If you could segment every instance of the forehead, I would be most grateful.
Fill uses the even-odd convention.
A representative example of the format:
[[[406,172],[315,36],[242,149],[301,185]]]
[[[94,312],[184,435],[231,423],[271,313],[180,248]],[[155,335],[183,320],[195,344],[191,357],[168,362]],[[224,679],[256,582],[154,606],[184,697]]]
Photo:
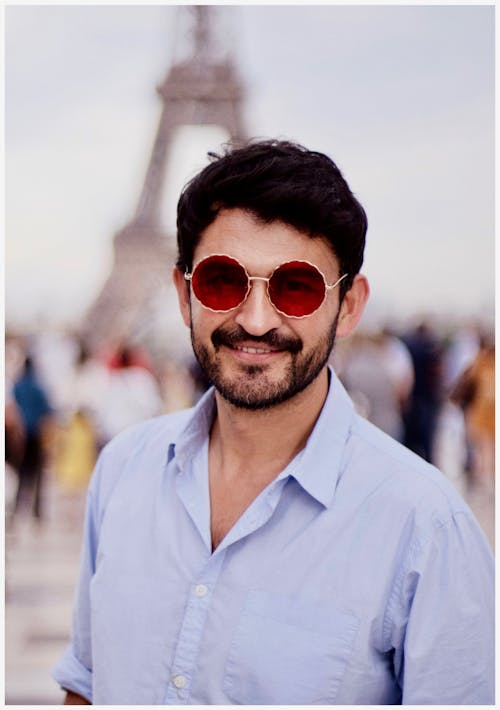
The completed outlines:
[[[204,231],[194,253],[194,263],[211,254],[227,254],[239,260],[252,273],[265,275],[282,262],[293,260],[307,260],[315,264],[326,274],[334,276],[338,270],[338,260],[326,240],[319,238],[312,238],[289,225],[277,221],[269,223],[262,222],[249,212],[238,208],[222,209],[216,218]]]

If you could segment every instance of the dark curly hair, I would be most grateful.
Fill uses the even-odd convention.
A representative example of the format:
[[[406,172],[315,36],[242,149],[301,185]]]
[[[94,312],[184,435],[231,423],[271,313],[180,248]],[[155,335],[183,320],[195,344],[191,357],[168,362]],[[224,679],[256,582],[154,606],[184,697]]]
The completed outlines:
[[[209,152],[211,162],[184,187],[178,203],[177,214],[178,268],[182,271],[191,270],[194,251],[204,230],[212,223],[222,208],[240,208],[246,210],[265,223],[280,221],[313,238],[325,238],[330,245],[340,264],[341,273],[347,273],[348,277],[341,283],[341,297],[349,289],[362,264],[367,226],[366,213],[353,194],[335,163],[327,156],[291,142],[278,140],[252,141],[242,147],[227,146],[222,156]]]

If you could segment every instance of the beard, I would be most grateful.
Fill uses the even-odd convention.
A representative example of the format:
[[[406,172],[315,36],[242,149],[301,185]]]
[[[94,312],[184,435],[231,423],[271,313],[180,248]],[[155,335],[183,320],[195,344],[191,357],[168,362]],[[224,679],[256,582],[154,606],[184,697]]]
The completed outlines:
[[[193,350],[200,367],[204,374],[224,399],[236,407],[251,410],[260,410],[269,408],[287,401],[304,390],[316,379],[327,363],[334,345],[338,318],[338,313],[328,332],[319,340],[311,351],[305,351],[302,339],[282,336],[274,329],[261,336],[251,336],[240,325],[228,326],[221,326],[212,333],[211,340],[215,352],[212,354],[207,347],[198,340],[193,327],[191,329],[191,339]],[[271,365],[246,365],[241,362],[238,366],[239,371],[232,375],[224,375],[223,364],[219,356],[221,346],[231,347],[242,342],[254,342],[261,347],[267,345],[289,352],[290,360],[282,376],[276,381],[269,376],[271,369]]]

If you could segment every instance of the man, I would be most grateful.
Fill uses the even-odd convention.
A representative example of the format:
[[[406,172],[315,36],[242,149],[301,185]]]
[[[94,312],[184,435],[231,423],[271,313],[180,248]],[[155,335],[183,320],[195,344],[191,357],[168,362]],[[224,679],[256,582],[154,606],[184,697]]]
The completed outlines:
[[[75,609],[72,641],[54,676],[68,692],[66,703],[127,704],[466,704],[493,703],[493,575],[490,549],[468,508],[438,471],[359,417],[328,362],[335,337],[348,337],[359,320],[369,292],[366,278],[361,273],[367,217],[335,165],[327,157],[288,142],[258,142],[217,157],[185,188],[178,206],[179,259],[174,274],[181,309],[199,363],[214,385],[193,410],[161,417],[120,434],[101,454],[89,491],[82,568]]]

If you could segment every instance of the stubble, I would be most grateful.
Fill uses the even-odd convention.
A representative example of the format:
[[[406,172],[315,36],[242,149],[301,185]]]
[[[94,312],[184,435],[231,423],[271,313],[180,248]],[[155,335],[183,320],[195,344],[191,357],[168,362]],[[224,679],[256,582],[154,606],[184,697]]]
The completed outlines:
[[[194,328],[191,328],[191,339],[194,353],[203,372],[223,398],[236,407],[251,410],[260,410],[269,408],[287,401],[304,390],[316,379],[327,363],[334,345],[338,318],[338,313],[328,332],[319,340],[314,348],[307,350],[300,338],[282,336],[274,329],[261,336],[251,336],[239,325],[232,326],[222,325],[213,332],[211,338],[213,350],[206,346],[197,338]],[[271,377],[274,368],[270,365],[248,365],[240,362],[232,375],[224,373],[224,349],[242,343],[254,342],[261,347],[266,345],[283,350],[287,354],[289,361],[284,370],[282,376],[277,379]]]

